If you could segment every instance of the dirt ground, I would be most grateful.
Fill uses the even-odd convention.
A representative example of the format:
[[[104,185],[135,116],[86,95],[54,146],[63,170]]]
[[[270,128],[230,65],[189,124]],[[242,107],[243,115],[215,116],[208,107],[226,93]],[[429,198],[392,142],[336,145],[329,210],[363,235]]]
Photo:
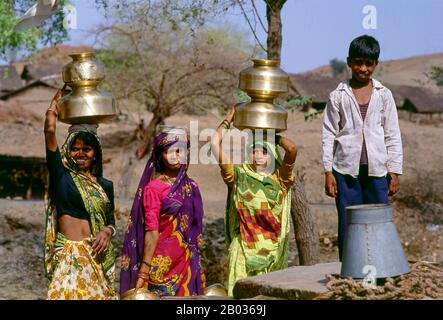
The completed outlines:
[[[3,271],[0,275],[0,299],[44,299],[48,284],[44,276],[42,243],[44,218],[43,200],[0,199],[0,267]],[[337,222],[333,200],[324,195],[321,156],[321,119],[305,122],[303,113],[296,111],[289,114],[288,129],[284,134],[296,142],[299,150],[296,167],[304,174],[306,191],[314,213],[321,242],[322,262],[337,260],[336,234]],[[131,138],[135,125],[127,123],[102,124],[98,130],[104,146],[104,176],[114,181],[116,196],[116,211],[118,234],[116,238],[117,250],[121,248],[123,232],[136,188],[147,159],[139,161],[134,158],[135,146]],[[443,209],[441,203],[433,202],[416,207],[404,201],[406,195],[415,192],[410,189],[402,189],[393,199],[396,225],[409,260],[424,259],[440,262],[443,258]],[[224,208],[227,190],[221,179],[217,165],[196,164],[190,166],[190,176],[198,182],[202,191],[205,210],[205,236],[206,246],[202,253],[206,268],[208,283],[223,282],[226,268],[226,248],[224,243],[223,224]],[[443,124],[424,125],[400,120],[404,149],[404,174],[399,180],[411,189],[416,180],[424,186],[429,181],[443,181],[442,144]],[[1,117],[0,122],[0,154],[7,154],[44,157],[43,119],[17,120]],[[211,114],[203,117],[176,115],[167,120],[167,124],[188,125],[190,120],[198,120],[200,130],[216,127],[222,119]],[[298,263],[294,237],[291,231],[290,266]],[[67,125],[60,124],[58,128],[58,140],[60,146],[66,135]],[[443,189],[435,189],[434,193],[441,193]],[[432,180],[419,179],[425,176]]]

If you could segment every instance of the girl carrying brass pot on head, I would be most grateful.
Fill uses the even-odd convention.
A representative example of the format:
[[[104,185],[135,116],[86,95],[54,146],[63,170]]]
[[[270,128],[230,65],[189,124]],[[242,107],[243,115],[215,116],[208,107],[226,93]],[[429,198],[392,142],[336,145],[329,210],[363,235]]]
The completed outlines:
[[[219,162],[222,177],[228,188],[228,193],[225,218],[225,227],[226,241],[229,247],[228,264],[228,294],[232,296],[235,283],[240,279],[286,268],[288,264],[289,232],[289,219],[291,199],[290,194],[292,185],[294,181],[294,165],[297,153],[296,145],[288,138],[277,135],[274,144],[270,139],[256,140],[248,146],[248,153],[249,159],[238,165],[234,165],[223,152],[222,147],[223,138],[234,119],[235,107],[232,107],[224,120],[217,129],[212,141],[212,149]],[[277,148],[278,144],[286,151],[282,160]]]
[[[99,140],[96,134],[97,125],[74,125],[69,128],[69,134],[63,146],[59,150],[56,138],[56,124],[59,111],[57,104],[63,93],[60,89],[54,97],[47,112],[44,128],[46,147],[46,157],[50,180],[49,192],[46,205],[45,260],[46,273],[51,281],[48,292],[47,299],[54,300],[115,299],[117,297],[114,290],[115,272],[115,258],[111,238],[115,233],[114,202],[113,183],[102,176],[102,151]]]

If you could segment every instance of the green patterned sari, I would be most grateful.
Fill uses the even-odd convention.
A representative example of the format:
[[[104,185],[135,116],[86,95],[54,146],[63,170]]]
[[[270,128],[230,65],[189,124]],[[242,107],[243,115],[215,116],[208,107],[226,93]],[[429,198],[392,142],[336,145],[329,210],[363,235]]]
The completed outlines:
[[[98,182],[92,180],[83,173],[77,170],[77,165],[70,155],[68,149],[78,132],[69,135],[61,150],[61,155],[64,166],[68,169],[71,176],[75,184],[79,191],[86,209],[89,214],[89,219],[92,236],[95,237],[100,230],[105,226],[105,215],[111,204],[106,193]],[[45,245],[44,247],[45,269],[48,278],[51,279],[58,262],[57,252],[61,251],[67,239],[57,230],[56,210],[55,203],[48,195],[45,207],[46,211]],[[102,266],[108,285],[114,291],[115,273],[115,257],[113,244],[110,243],[107,250],[98,257],[99,262]]]
[[[265,142],[260,142],[274,158],[277,168],[272,174],[257,172],[247,163],[234,167],[234,174],[235,180],[234,185],[229,188],[225,223],[226,237],[229,248],[228,292],[232,297],[232,291],[236,281],[246,277],[286,268],[288,264],[290,196],[290,188],[284,187],[279,179],[278,169],[281,165],[281,159],[275,146]]]

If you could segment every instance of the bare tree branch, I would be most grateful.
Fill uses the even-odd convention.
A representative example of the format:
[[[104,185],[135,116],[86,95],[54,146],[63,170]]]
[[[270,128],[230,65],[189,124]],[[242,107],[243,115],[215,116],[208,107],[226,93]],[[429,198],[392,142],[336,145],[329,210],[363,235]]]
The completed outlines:
[[[242,0],[237,0],[237,2],[241,9],[242,13],[250,28],[257,43],[262,49],[265,52],[267,52],[267,50],[261,42],[257,35],[255,28],[253,27],[251,22],[241,1]]]
[[[266,33],[268,33],[268,30],[264,24],[261,18],[260,13],[259,13],[257,8],[255,4],[255,0],[251,0],[252,5],[256,16],[257,16],[260,23],[260,24],[265,32]]]

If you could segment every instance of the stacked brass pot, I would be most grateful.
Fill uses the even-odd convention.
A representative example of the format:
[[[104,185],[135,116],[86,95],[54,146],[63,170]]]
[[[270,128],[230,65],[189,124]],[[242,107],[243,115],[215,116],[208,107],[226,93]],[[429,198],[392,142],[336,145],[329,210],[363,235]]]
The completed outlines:
[[[105,78],[105,69],[103,64],[96,58],[94,53],[82,53],[70,55],[73,61],[63,67],[63,81],[73,90],[61,98],[58,103],[60,110],[59,120],[66,123],[73,124],[96,124],[113,119],[116,115],[117,101],[112,95],[105,91],[96,88]]]
[[[251,98],[251,102],[242,104],[236,108],[234,126],[240,129],[273,129],[277,132],[283,131],[287,129],[287,119],[288,113],[284,108],[274,105],[274,99],[288,92],[289,75],[280,69],[278,60],[270,60],[256,59],[253,66],[246,69],[240,72],[239,88],[247,93]]]

